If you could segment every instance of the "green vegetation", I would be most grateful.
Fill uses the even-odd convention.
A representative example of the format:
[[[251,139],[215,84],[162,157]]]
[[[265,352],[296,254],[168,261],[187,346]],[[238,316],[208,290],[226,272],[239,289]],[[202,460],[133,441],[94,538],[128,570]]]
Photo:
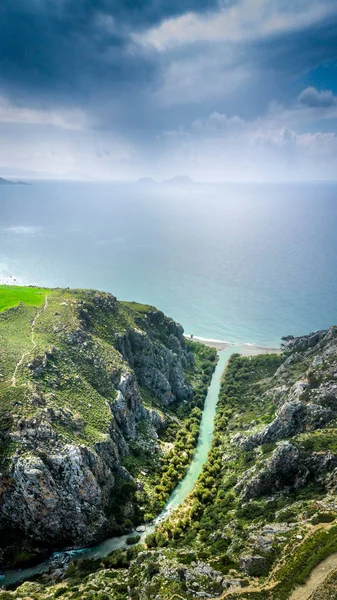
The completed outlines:
[[[153,541],[162,546],[168,544],[179,546],[187,543],[195,545],[202,554],[206,553],[210,556],[221,556],[218,568],[225,572],[234,565],[233,559],[225,555],[230,542],[224,538],[214,540],[214,532],[223,528],[232,523],[240,530],[244,527],[245,522],[257,520],[266,522],[269,518],[274,516],[276,511],[284,506],[287,500],[281,499],[271,503],[263,501],[256,502],[241,507],[238,498],[232,491],[240,474],[254,464],[255,454],[250,451],[234,451],[230,444],[230,438],[234,432],[249,420],[254,420],[261,423],[267,422],[273,412],[272,403],[265,405],[258,399],[265,384],[264,381],[274,373],[282,360],[276,355],[261,355],[254,357],[242,357],[234,353],[228,363],[220,392],[212,447],[206,463],[194,489],[189,509],[182,517],[174,517],[170,523],[159,527]],[[244,546],[245,538],[244,534],[237,551]],[[229,460],[223,461],[223,456],[232,453]]]
[[[332,428],[328,428],[321,431],[319,430],[308,433],[302,434],[294,438],[294,443],[300,448],[306,451],[313,452],[318,452],[325,451],[328,447],[332,453],[337,454],[337,429]]]
[[[128,532],[132,527],[152,518],[161,511],[171,491],[186,472],[197,442],[202,408],[217,358],[215,350],[196,343],[186,343],[182,335],[182,328],[153,307],[130,302],[119,302],[112,295],[90,290],[45,290],[34,288],[8,288],[3,285],[3,307],[16,303],[10,310],[3,310],[0,315],[0,466],[3,476],[10,473],[13,455],[28,459],[38,453],[39,460],[47,461],[52,448],[57,454],[68,444],[96,449],[96,444],[108,444],[108,453],[132,474],[132,478],[121,469],[113,473],[114,486],[106,504],[106,514],[109,520],[109,534]],[[155,385],[158,378],[175,377],[175,368],[180,382],[190,387],[187,400],[172,396],[165,403]],[[18,422],[25,436],[25,429],[43,429],[42,441],[36,444],[25,439],[22,444],[18,438]],[[136,362],[142,360],[144,346],[148,359],[147,381],[140,384]],[[21,542],[6,550],[6,557],[19,557]],[[120,391],[120,382],[128,379],[125,399]],[[167,361],[173,361],[168,369]]]
[[[274,585],[270,585],[270,589],[259,592],[253,592],[246,595],[247,599],[262,600],[288,600],[291,593],[296,587],[305,583],[313,569],[323,560],[333,553],[337,552],[337,525],[327,530],[318,530],[308,537],[300,544],[294,547],[291,553],[289,548],[288,550],[285,563],[273,572],[273,577]],[[234,598],[240,598],[240,595],[234,593],[229,596],[229,600],[234,600]],[[330,595],[325,597],[330,599]]]
[[[194,393],[192,401],[177,409],[177,414],[181,417],[182,427],[178,425],[176,421],[171,422],[170,427],[165,432],[165,440],[171,440],[171,447],[167,453],[162,457],[162,473],[160,483],[155,487],[156,497],[159,502],[159,507],[163,507],[171,492],[177,484],[185,475],[193,455],[198,440],[200,423],[202,415],[202,410],[205,400],[210,379],[214,370],[217,358],[215,349],[196,343],[189,342],[188,346],[192,352],[194,349],[195,363],[188,374],[189,379],[193,385]]]
[[[139,535],[134,535],[127,538],[126,543],[128,545],[136,545],[139,541],[141,536]]]
[[[311,600],[337,600],[337,571],[334,571],[327,579],[318,589],[312,596]]]
[[[297,548],[293,554],[288,557],[287,563],[275,571],[275,579],[281,582],[277,588],[277,593],[280,600],[286,599],[291,591],[298,585],[304,584],[314,567],[328,556],[333,553],[337,552],[337,526],[333,526],[328,531],[324,530],[319,530],[310,536]]]
[[[133,525],[152,518],[163,506],[170,492],[185,473],[197,441],[202,408],[216,360],[215,351],[197,343],[186,341],[183,345],[194,355],[194,361],[185,361],[185,377],[194,390],[188,401],[163,404],[157,394],[143,381],[139,388],[143,404],[159,425],[155,444],[150,443],[153,427],[152,419],[143,419],[137,425],[136,436],[128,440],[129,452],[121,460],[134,480],[117,473],[110,510],[121,530],[130,532],[125,550],[119,550],[102,559],[77,561],[69,566],[64,580],[50,585],[40,582],[25,584],[8,597],[48,600],[59,597],[65,600],[172,600],[177,597],[191,600],[197,597],[221,597],[224,591],[226,600],[288,600],[293,590],[307,580],[313,568],[337,550],[337,512],[335,495],[337,454],[335,385],[337,362],[337,331],[329,336],[328,347],[319,346],[279,356],[271,353],[247,358],[234,353],[229,361],[222,380],[212,444],[207,461],[193,491],[176,511],[140,544],[140,536],[130,533]],[[81,305],[82,317],[88,325],[97,361],[93,369],[87,363],[85,349],[79,358],[76,351],[68,353],[70,373],[62,367],[62,354],[54,353],[41,380],[46,394],[55,376],[65,387],[63,402],[67,401],[72,371],[75,364],[81,387],[83,381],[113,405],[115,390],[99,365],[109,361],[118,374],[123,371],[120,337],[130,327],[141,336],[152,327],[156,328],[156,340],[166,341],[171,327],[154,308],[127,303],[111,307],[108,324],[100,306],[90,297]],[[337,599],[337,580],[334,572],[312,596],[313,600]],[[95,406],[96,422],[89,413],[84,417],[91,425],[93,437],[106,434],[104,416]],[[76,440],[88,433],[75,431]],[[4,429],[10,429],[12,424],[4,419]],[[294,412],[300,401],[301,413]],[[75,401],[81,411],[79,396]],[[53,371],[52,363],[62,374]],[[76,397],[76,384],[71,394]]]
[[[31,306],[41,306],[48,290],[44,288],[15,286],[0,285],[0,312],[2,312],[21,303]]]
[[[136,302],[130,301],[132,302],[126,301],[122,301],[121,304],[130,309],[137,312],[137,313],[146,314],[158,310],[154,307],[150,305],[142,304]]]
[[[166,412],[168,419],[168,426],[159,432],[159,437],[164,453],[160,455],[134,441],[130,445],[132,452],[124,459],[123,464],[134,477],[143,482],[143,488],[140,492],[136,487],[118,479],[115,500],[111,509],[118,513],[120,504],[126,498],[133,496],[137,499],[137,512],[133,518],[135,524],[150,521],[163,509],[170,494],[186,473],[194,453],[198,438],[203,405],[206,397],[209,383],[217,361],[217,355],[215,349],[196,343],[188,342],[188,348],[193,352],[195,359],[194,363],[187,372],[187,377],[193,387],[194,393],[192,399],[182,405],[178,403],[172,405]],[[141,388],[144,405],[150,408],[156,408],[160,405],[155,397],[145,388]],[[143,435],[147,435],[147,425],[144,421],[142,425]],[[146,480],[144,480],[144,468],[146,473]]]

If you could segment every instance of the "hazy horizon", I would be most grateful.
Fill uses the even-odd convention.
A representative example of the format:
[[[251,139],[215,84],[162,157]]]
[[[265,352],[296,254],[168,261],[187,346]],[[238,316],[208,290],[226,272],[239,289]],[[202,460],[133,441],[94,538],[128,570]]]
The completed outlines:
[[[21,172],[9,172],[2,171],[0,166],[0,177],[11,182],[25,182],[33,183],[44,182],[75,183],[102,184],[106,183],[125,184],[142,184],[145,188],[147,183],[141,180],[146,179],[153,180],[147,185],[157,184],[159,185],[164,184],[175,178],[187,175],[189,177],[186,173],[176,173],[164,179],[156,179],[156,177],[151,175],[144,175],[134,179],[122,179],[102,178],[98,179],[86,177],[44,176],[29,175]],[[228,185],[285,185],[310,184],[337,184],[337,177],[334,179],[294,179],[274,180],[270,179],[252,180],[213,180],[209,181],[195,180],[191,178],[190,184],[197,186]],[[189,188],[184,184],[176,183],[175,187]]]
[[[335,275],[337,240],[335,233],[337,184],[333,183],[319,184],[289,184],[147,185],[123,183],[38,182],[31,186],[6,185],[1,187],[0,266],[0,282],[58,287],[87,288],[109,291],[119,298],[153,305],[183,324],[187,333],[215,339],[275,345],[283,334],[300,334],[327,327],[336,322],[337,281]]]

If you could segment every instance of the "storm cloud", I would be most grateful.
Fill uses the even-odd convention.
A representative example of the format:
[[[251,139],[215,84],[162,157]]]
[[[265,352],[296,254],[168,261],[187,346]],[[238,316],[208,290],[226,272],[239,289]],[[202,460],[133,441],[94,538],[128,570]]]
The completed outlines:
[[[205,180],[233,178],[233,172],[240,174],[240,160],[262,179],[271,145],[275,151],[275,177],[295,178],[293,155],[301,166],[301,177],[312,176],[312,163],[317,178],[330,177],[337,160],[335,147],[337,74],[337,6],[325,0],[295,0],[291,3],[282,0],[272,3],[266,0],[171,1],[73,0],[1,0],[0,9],[0,173],[21,168],[64,177],[86,173],[89,164],[95,178],[136,178],[143,175],[163,177],[174,175],[177,170]],[[322,146],[329,148],[329,169],[311,159],[315,152],[322,156]],[[235,164],[228,154],[230,145],[235,148]]]
[[[303,90],[299,96],[299,101],[300,103],[309,107],[323,107],[325,108],[337,105],[337,99],[333,94],[331,90],[327,90],[319,91],[313,87],[309,87]]]

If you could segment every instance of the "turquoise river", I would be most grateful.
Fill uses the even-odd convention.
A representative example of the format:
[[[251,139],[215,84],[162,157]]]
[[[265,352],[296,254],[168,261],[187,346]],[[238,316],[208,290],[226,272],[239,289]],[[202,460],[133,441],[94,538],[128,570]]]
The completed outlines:
[[[141,527],[141,542],[143,542],[146,536],[153,531],[158,523],[166,518],[175,509],[181,504],[192,490],[206,460],[211,445],[214,426],[214,421],[222,374],[229,358],[233,353],[241,351],[239,346],[232,346],[219,352],[219,359],[211,380],[204,406],[198,441],[195,453],[186,475],[172,493],[162,513],[153,521]],[[75,558],[82,557],[94,559],[105,556],[111,552],[126,545],[126,540],[131,534],[109,538],[92,547],[73,550],[65,552]],[[47,571],[50,566],[50,560],[47,560],[35,566],[21,569],[8,570],[2,574],[0,582],[2,586],[12,585]],[[53,553],[51,559],[57,558],[61,553]]]

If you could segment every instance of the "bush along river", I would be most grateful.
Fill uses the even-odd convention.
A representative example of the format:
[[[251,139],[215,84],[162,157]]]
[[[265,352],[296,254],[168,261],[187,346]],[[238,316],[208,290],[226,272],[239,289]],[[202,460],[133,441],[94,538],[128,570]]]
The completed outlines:
[[[21,569],[7,570],[2,573],[0,582],[1,586],[10,586],[50,570],[53,561],[57,562],[63,557],[95,559],[105,556],[114,550],[128,546],[126,540],[131,536],[141,534],[139,543],[143,543],[147,535],[153,532],[157,524],[167,518],[185,499],[192,490],[206,460],[211,444],[214,426],[214,421],[222,374],[229,358],[234,352],[240,352],[240,347],[232,346],[219,352],[219,359],[212,377],[205,402],[200,427],[198,442],[192,461],[185,476],[172,493],[162,513],[151,522],[139,527],[133,533],[121,536],[109,538],[91,547],[53,553],[51,558],[34,566]]]

